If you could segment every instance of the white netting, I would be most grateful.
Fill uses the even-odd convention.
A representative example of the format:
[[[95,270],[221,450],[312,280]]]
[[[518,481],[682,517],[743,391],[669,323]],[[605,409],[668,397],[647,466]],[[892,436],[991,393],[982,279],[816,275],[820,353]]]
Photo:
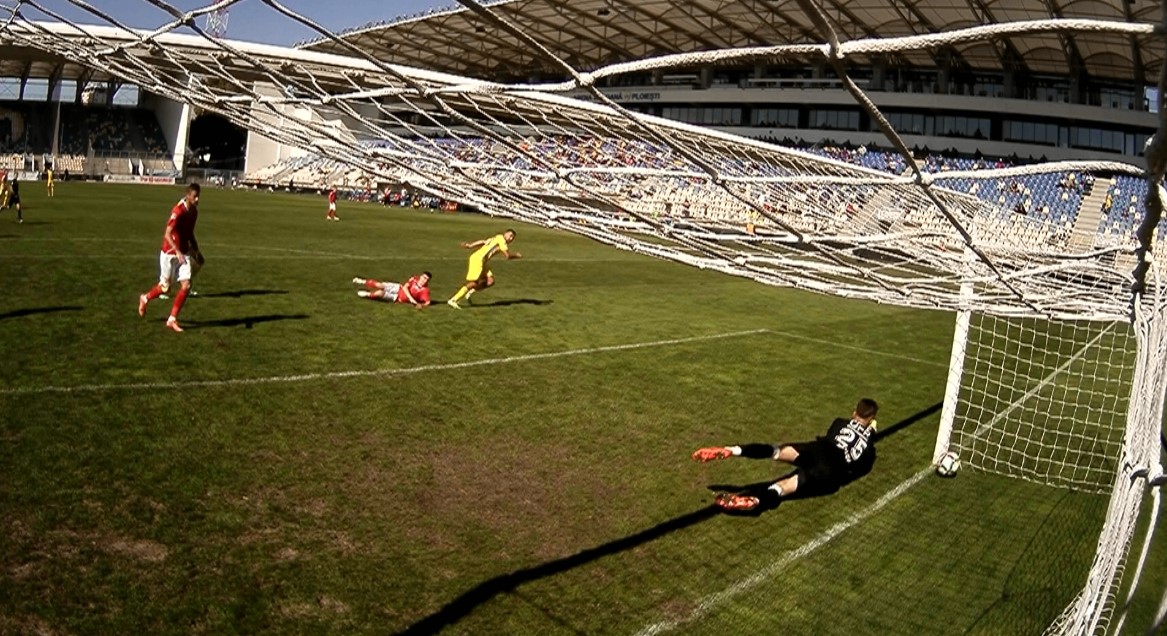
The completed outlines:
[[[229,19],[229,10],[224,3],[212,2],[210,4],[213,10],[206,14],[205,23],[205,28],[208,35],[212,37],[219,38],[226,37]]]
[[[44,0],[21,0],[0,29],[1,43],[46,52],[218,115],[271,139],[306,150],[310,155],[273,168],[261,178],[331,182],[343,178],[408,185],[485,211],[575,232],[614,246],[779,285],[912,307],[940,308],[979,314],[967,343],[959,342],[960,415],[951,440],[974,466],[1064,487],[1111,493],[1111,507],[1087,586],[1050,632],[1088,634],[1107,627],[1147,479],[1161,470],[1146,448],[1148,431],[1159,431],[1164,377],[1162,262],[1152,249],[1160,225],[1167,137],[1160,133],[1146,151],[1151,171],[1118,162],[1068,162],[1003,168],[955,162],[940,164],[914,156],[872,101],[847,74],[846,62],[886,54],[988,42],[1004,37],[1081,34],[1127,47],[1157,33],[1154,24],[1090,19],[1062,19],[993,24],[908,37],[842,41],[821,7],[809,0],[798,4],[818,35],[797,44],[704,51],[622,62],[584,72],[557,57],[513,21],[473,0],[460,2],[500,34],[560,68],[567,81],[537,85],[503,84],[388,64],[272,0],[263,0],[272,18],[315,30],[339,55],[211,38],[198,22],[237,3],[225,0],[188,14],[161,0],[144,1],[165,16],[153,31],[134,31],[80,0],[67,2],[93,19],[94,27],[66,20]],[[623,74],[760,62],[791,55],[816,58],[828,66],[886,136],[893,153],[869,152],[846,158],[790,149],[631,112],[596,89],[597,81]],[[564,96],[586,90],[591,102]]]
[[[972,307],[996,313],[1118,319],[1128,317],[1134,240],[1130,236],[1073,243],[1083,197],[1047,199],[1051,183],[1076,175],[1083,181],[1101,171],[1138,176],[1142,170],[1123,163],[1079,162],[988,170],[951,170],[939,175],[923,172],[909,152],[900,158],[905,171],[895,174],[629,112],[596,91],[590,104],[550,93],[591,87],[597,79],[629,71],[707,63],[743,62],[795,52],[839,56],[869,54],[896,48],[924,48],[1015,33],[1091,31],[1126,36],[1150,34],[1152,25],[1092,20],[1063,20],[978,27],[914,39],[852,41],[837,45],[794,45],[696,53],[613,65],[551,86],[504,85],[388,65],[337,39],[348,57],[219,40],[202,36],[196,19],[232,4],[226,1],[175,18],[150,33],[130,31],[96,11],[101,27],[27,21],[35,11],[56,18],[44,4],[29,0],[2,33],[8,42],[48,51],[108,72],[143,88],[215,112],[275,140],[312,150],[320,157],[362,167],[381,180],[403,183],[498,214],[564,228],[614,245],[777,284],[916,307]],[[974,250],[977,297],[963,300],[957,292],[965,274],[964,247]],[[1029,205],[1046,213],[1017,215],[1014,188]],[[303,24],[312,23],[271,1],[272,10]],[[1086,215],[1082,232],[1094,238],[1098,215]]]
[[[974,313],[968,340],[961,393],[951,443],[966,465],[1050,485],[1100,493],[1110,492],[1123,440],[1135,362],[1135,338],[1129,323],[1067,322],[1028,318],[1005,318]]]
[[[1131,384],[1131,405],[1121,447],[1117,455],[1107,515],[1087,582],[1076,598],[1047,630],[1047,634],[1106,634],[1109,627],[1130,546],[1136,532],[1142,503],[1147,497],[1147,483],[1161,479],[1163,472],[1159,460],[1159,434],[1164,412],[1164,387],[1167,381],[1167,313],[1161,309],[1152,315],[1138,310],[1134,323],[1138,358]],[[1148,528],[1142,556],[1147,555],[1155,529],[1153,525]]]

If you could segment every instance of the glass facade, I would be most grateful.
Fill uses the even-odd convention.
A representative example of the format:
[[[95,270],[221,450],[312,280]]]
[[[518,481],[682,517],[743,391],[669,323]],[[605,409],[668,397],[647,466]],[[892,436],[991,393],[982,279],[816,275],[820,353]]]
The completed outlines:
[[[841,130],[859,130],[859,112],[852,110],[824,109],[811,109],[808,127],[814,129]]]
[[[726,107],[704,106],[701,107],[663,107],[661,116],[665,118],[692,124],[716,126],[742,126],[742,107]]]
[[[799,112],[797,108],[756,108],[751,111],[751,125],[759,127],[770,127],[797,128],[799,125]]]

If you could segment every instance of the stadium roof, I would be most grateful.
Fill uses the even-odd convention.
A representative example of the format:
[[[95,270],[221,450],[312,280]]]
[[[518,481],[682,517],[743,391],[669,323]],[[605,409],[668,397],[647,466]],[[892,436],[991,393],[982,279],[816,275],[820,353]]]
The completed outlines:
[[[0,77],[47,78],[101,82],[118,80],[107,72],[68,61],[63,56],[36,48],[2,43],[0,47]]]
[[[796,0],[506,0],[489,6],[489,11],[504,18],[577,69],[587,71],[609,64],[668,54],[741,47],[825,42]],[[535,74],[562,74],[557,67],[484,17],[463,7],[406,18],[395,22],[359,28],[341,36],[346,42],[388,62],[483,79],[514,78],[524,80]],[[854,39],[937,33],[968,26],[1052,18],[1087,18],[1146,23],[1157,23],[1161,6],[1148,0],[819,0],[841,38]],[[946,59],[952,68],[997,72],[1009,66],[1040,75],[1066,76],[1078,68],[1097,79],[1153,84],[1164,57],[1164,46],[1156,38],[1098,34],[1045,34],[1016,36],[936,50],[898,54],[889,60],[889,67],[936,68]],[[301,45],[312,50],[351,54],[343,44],[325,39]],[[775,60],[775,65],[806,65],[810,60]]]

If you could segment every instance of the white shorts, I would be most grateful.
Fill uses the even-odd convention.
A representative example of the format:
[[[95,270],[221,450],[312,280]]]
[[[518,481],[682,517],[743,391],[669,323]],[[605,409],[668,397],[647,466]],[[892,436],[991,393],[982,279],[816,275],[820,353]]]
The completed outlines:
[[[159,263],[159,285],[162,290],[167,291],[172,280],[176,280],[180,282],[190,280],[192,274],[190,258],[185,258],[183,264],[179,264],[177,255],[160,252]]]
[[[380,299],[386,302],[396,302],[401,286],[399,283],[387,282],[383,284],[384,296]]]
[[[336,210],[336,203],[334,202],[330,202],[328,208],[329,212],[335,212]]]

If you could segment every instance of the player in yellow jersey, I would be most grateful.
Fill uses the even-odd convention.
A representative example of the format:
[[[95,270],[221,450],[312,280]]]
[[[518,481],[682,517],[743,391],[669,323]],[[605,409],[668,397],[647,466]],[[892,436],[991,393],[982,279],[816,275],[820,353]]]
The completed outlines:
[[[54,197],[54,189],[53,170],[49,167],[46,171],[46,188],[48,197]]]
[[[447,303],[451,307],[461,309],[458,301],[464,297],[468,299],[475,291],[491,287],[494,283],[493,274],[487,266],[491,258],[501,252],[508,260],[521,258],[521,253],[510,251],[509,246],[515,240],[516,234],[513,229],[508,229],[502,233],[488,239],[462,243],[461,248],[475,250],[469,258],[466,282]]]
[[[11,185],[6,171],[0,171],[4,173],[0,180],[0,206],[0,210],[8,208],[11,194]]]

